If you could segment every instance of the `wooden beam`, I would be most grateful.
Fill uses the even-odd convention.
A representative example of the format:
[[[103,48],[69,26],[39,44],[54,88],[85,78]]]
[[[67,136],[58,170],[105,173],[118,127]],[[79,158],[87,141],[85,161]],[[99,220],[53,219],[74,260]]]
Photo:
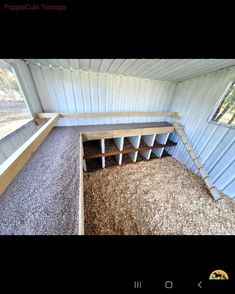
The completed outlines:
[[[132,148],[121,150],[116,150],[108,152],[102,153],[98,153],[90,155],[84,155],[83,158],[86,159],[93,159],[102,157],[106,157],[115,155],[124,154],[133,153],[137,151],[139,152],[141,151],[150,150],[156,148],[172,147],[177,145],[177,143],[173,142],[169,141],[171,142],[169,142],[165,144],[156,144],[152,146],[148,146],[136,148]]]
[[[41,118],[35,118],[35,120],[34,120],[36,125],[41,125],[39,124],[43,123],[43,119]]]
[[[133,161],[126,163],[122,163],[121,166],[124,166],[132,164],[137,164],[144,161],[151,161],[165,158],[170,157],[172,157],[172,155],[168,154],[167,155],[163,155],[160,157],[153,158],[147,159],[143,158],[142,160],[134,162]],[[118,162],[117,164],[109,166],[106,166],[105,169],[116,168],[116,167],[120,167],[120,165],[118,165]],[[101,170],[104,170],[100,167],[93,169],[87,172],[93,172]]]
[[[40,119],[45,118],[51,118],[60,113],[35,113],[36,118]]]
[[[79,117],[81,118],[86,117],[90,118],[89,117],[93,118],[96,117],[121,117],[140,116],[167,116],[171,117],[175,119],[181,119],[181,117],[178,112],[97,112],[93,112],[91,113],[60,113],[60,114],[62,118],[69,117]],[[39,118],[49,118],[56,114],[57,113],[36,113],[36,116]]]
[[[120,137],[125,137],[143,135],[147,135],[165,133],[170,133],[175,131],[175,126],[170,126],[166,127],[161,127],[147,128],[127,129],[111,130],[103,131],[89,132],[82,133],[83,141],[95,140],[100,139],[106,139]]]
[[[79,137],[80,149],[80,169],[79,178],[80,182],[79,197],[79,202],[78,200],[79,208],[79,235],[84,235],[84,199],[83,182],[83,146],[82,137],[81,133]]]
[[[60,118],[60,114],[56,114],[44,125],[28,140],[15,152],[0,166],[0,195],[5,191],[8,186],[29,159],[33,153],[37,150],[40,145],[50,132],[51,130]]]

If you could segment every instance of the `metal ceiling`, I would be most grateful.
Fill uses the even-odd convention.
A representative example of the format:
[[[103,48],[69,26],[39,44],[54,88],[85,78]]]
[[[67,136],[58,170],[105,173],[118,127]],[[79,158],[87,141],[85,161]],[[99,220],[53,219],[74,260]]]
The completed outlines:
[[[26,59],[27,62],[35,64],[39,63],[43,65],[67,68],[71,67],[76,70],[90,71],[137,77],[148,79],[161,80],[174,82],[178,82],[186,80],[218,70],[233,66],[235,65],[235,59]]]

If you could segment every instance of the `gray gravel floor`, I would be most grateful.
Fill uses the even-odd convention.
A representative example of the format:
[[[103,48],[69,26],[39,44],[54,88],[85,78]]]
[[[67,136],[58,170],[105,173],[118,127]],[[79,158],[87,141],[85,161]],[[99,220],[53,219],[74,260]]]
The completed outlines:
[[[78,206],[79,184],[79,131],[75,128],[65,127],[67,128],[54,128],[43,143],[0,198],[0,234],[32,235],[59,234],[78,234]]]
[[[53,235],[78,234],[79,188],[79,136],[80,132],[89,131],[110,130],[124,128],[130,128],[162,126],[168,126],[168,123],[147,123],[141,124],[104,125],[73,127],[55,127],[48,136],[21,171],[15,178],[4,193],[0,198],[0,235]]]

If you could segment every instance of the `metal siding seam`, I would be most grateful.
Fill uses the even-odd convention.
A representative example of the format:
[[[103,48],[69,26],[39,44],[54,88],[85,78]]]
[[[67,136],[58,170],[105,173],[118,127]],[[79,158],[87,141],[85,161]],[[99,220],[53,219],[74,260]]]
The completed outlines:
[[[216,174],[218,175],[214,178],[214,182],[217,182],[219,179],[227,170],[235,161],[235,158],[233,158],[232,161],[226,164],[223,169],[222,168],[219,174]]]
[[[64,82],[64,73],[63,71],[61,72],[62,78],[62,86],[63,90],[66,103],[66,105],[69,112],[69,106],[66,92]],[[72,118],[69,118],[66,123],[67,125],[70,120],[69,126],[73,125],[72,124]]]
[[[76,94],[75,87],[73,79],[73,71],[71,71],[70,74],[72,86],[73,93],[75,106],[76,110],[76,112],[79,112],[79,108],[77,103],[78,103],[77,95]],[[81,119],[77,118],[78,125],[80,125],[80,120]]]
[[[132,72],[133,72],[144,63],[145,63],[145,60],[139,60],[137,59],[135,63],[134,63],[128,68],[128,72],[127,75],[130,76],[131,76]]]
[[[234,177],[230,177],[232,178],[230,179],[225,183],[224,184],[222,188],[223,192],[234,180]]]
[[[50,97],[47,87],[45,83],[45,79],[43,71],[43,68],[40,67],[39,69],[40,71],[39,76],[41,73],[41,85],[44,90],[44,95],[45,95],[43,101],[44,99],[44,103],[46,103],[46,107],[44,107],[45,110],[49,112],[51,112],[52,111],[50,103]],[[45,91],[46,92],[46,96],[45,93]]]
[[[91,89],[90,72],[88,72],[87,75],[87,79],[88,91],[87,91],[89,96],[90,104],[90,112],[91,112],[95,111],[93,109],[93,100],[92,102],[93,98],[92,100]],[[96,120],[92,119],[91,118],[91,123],[94,124],[95,124],[94,121]]]
[[[51,69],[52,77],[52,78],[54,82],[54,88],[55,96],[58,107],[58,112],[62,112],[61,111],[59,100],[57,95],[56,86],[56,81],[54,71],[55,70]]]
[[[213,165],[209,168],[209,173],[213,170],[225,154],[226,154],[227,150],[229,150],[234,143],[235,145],[235,137],[230,144],[225,148],[217,159],[217,161],[215,161]]]
[[[83,112],[85,112],[85,106],[83,94],[82,81],[81,73],[79,71],[78,76],[78,78],[80,86],[81,95],[83,108]]]
[[[235,179],[224,189],[224,193],[232,197],[233,198],[235,198]]]
[[[202,165],[204,165],[207,161],[217,148],[227,134],[228,134],[229,130],[230,129],[226,129],[226,130],[222,135],[219,140],[219,141],[216,142],[216,144],[214,144],[214,146],[209,153],[206,158],[202,161]]]
[[[133,65],[134,64],[137,62],[137,59],[131,59],[131,61],[127,59],[126,59],[117,71],[118,76],[119,75],[124,74],[128,74],[128,71]],[[120,72],[121,67],[124,67],[123,73],[122,71]],[[126,68],[124,66],[126,62],[128,65]],[[130,64],[128,63],[131,62]]]
[[[159,66],[158,64],[158,67],[154,70],[152,72],[148,73],[146,77],[148,78],[149,77],[157,77],[155,78],[161,80],[161,77],[159,77],[159,72],[162,73],[163,73],[169,69],[163,69],[163,70],[161,69],[169,65],[169,63],[172,68],[172,62],[173,64],[173,65],[177,63],[178,61],[179,60],[175,60],[173,61],[168,59],[167,61],[163,59],[161,59],[160,62],[164,63]],[[154,72],[158,72],[154,74],[156,74],[157,75],[153,75]]]
[[[207,145],[213,136],[216,131],[217,131],[218,127],[215,127],[210,133],[209,135],[204,142],[204,146],[203,144],[198,152],[198,156],[202,155],[201,154],[205,149]]]

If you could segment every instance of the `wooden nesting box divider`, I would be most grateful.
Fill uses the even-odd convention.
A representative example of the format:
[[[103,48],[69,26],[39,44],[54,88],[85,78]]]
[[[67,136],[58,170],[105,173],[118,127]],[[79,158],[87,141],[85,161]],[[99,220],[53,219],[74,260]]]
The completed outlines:
[[[126,136],[111,138],[103,138],[99,140],[92,140],[83,142],[84,152],[84,171],[92,171],[97,169],[119,165],[123,165],[131,163],[139,162],[139,161],[156,159],[158,158],[171,156],[171,155],[166,148],[173,148],[177,143],[168,140],[170,133],[166,133],[146,135],[142,135],[128,136],[128,131]]]
[[[124,141],[124,137],[119,137],[121,138],[115,138],[113,139],[115,144],[120,152],[121,151],[123,150]],[[123,154],[117,154],[119,155],[115,155],[115,157],[119,165],[123,164],[122,163]]]
[[[175,141],[176,140],[175,135],[177,133],[173,132],[169,134],[166,145],[169,143],[171,143]],[[170,147],[165,147],[163,152],[165,151],[168,153],[166,154],[172,155],[174,150],[174,146],[168,146]]]
[[[169,133],[164,133],[166,134],[157,134],[155,139],[157,144],[166,144],[167,140],[169,136]],[[157,157],[161,157],[163,153],[164,149],[165,148],[155,148],[154,147],[153,152]]]
[[[105,140],[103,139],[100,140],[101,152],[104,153],[105,153]],[[105,168],[105,158],[103,155],[102,160],[102,168]]]
[[[147,146],[152,146],[154,145],[155,137],[156,139],[156,134],[152,135],[148,135],[142,136],[142,140],[144,141]],[[140,155],[146,159],[149,159],[152,151],[152,149],[148,149],[143,151],[142,152],[141,150]]]
[[[139,148],[141,136],[140,135],[138,136],[128,137],[129,142],[130,142],[134,149],[135,149]],[[135,162],[136,162],[137,157],[138,153],[138,151],[133,152],[129,153],[129,155],[132,161]]]

